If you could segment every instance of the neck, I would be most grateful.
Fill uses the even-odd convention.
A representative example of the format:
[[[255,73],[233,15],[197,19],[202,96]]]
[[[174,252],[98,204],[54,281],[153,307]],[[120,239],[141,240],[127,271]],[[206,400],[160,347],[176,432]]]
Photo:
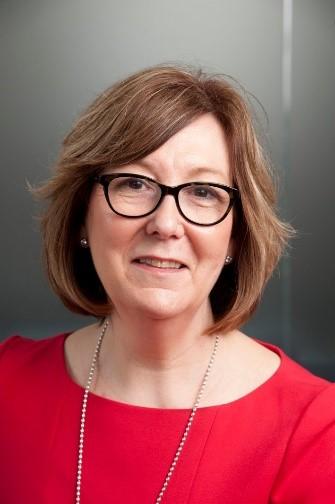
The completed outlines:
[[[190,317],[175,317],[171,319],[157,320],[123,313],[115,310],[111,318],[111,323],[107,330],[101,350],[97,387],[102,394],[122,401],[140,405],[159,407],[191,407],[196,393],[204,375],[213,348],[214,338],[203,333],[213,320],[209,304]]]
[[[184,354],[187,350],[200,344],[206,337],[204,333],[206,329],[213,321],[209,304],[202,307],[191,316],[187,315],[162,319],[155,319],[143,316],[137,313],[124,313],[115,311],[111,318],[111,326],[108,332],[106,347],[109,347],[109,352],[120,350],[124,353],[125,357],[130,357],[146,367],[158,370],[163,369]]]

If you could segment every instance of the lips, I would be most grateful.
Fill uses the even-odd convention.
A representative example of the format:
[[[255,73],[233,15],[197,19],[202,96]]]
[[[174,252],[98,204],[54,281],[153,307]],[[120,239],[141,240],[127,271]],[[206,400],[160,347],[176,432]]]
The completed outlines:
[[[177,260],[173,259],[161,258],[157,258],[148,256],[144,256],[135,259],[135,262],[142,264],[145,264],[156,268],[167,269],[180,269],[186,266],[185,265],[185,264]]]

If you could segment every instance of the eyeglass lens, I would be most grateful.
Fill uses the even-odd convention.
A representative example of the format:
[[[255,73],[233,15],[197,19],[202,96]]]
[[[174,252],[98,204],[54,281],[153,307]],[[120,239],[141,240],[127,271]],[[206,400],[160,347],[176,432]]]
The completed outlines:
[[[155,208],[161,197],[161,188],[153,181],[134,176],[129,177],[117,177],[111,180],[108,187],[108,194],[111,205],[115,211],[125,216],[134,217],[144,215],[151,212]],[[179,205],[181,210],[185,217],[199,224],[209,224],[218,221],[227,211],[230,205],[230,197],[227,191],[221,188],[211,186],[207,184],[201,185],[192,185],[182,188],[179,193]]]

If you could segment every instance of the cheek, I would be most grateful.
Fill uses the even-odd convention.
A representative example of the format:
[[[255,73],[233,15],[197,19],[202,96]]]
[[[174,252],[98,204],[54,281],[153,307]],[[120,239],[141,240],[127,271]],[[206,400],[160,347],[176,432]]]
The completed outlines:
[[[104,195],[100,188],[98,188],[92,192],[88,206],[85,221],[85,225],[86,231],[91,242],[95,241],[99,236],[104,229],[107,221],[108,210]]]
[[[137,223],[133,220],[124,218],[109,211],[104,208],[102,212],[97,208],[92,208],[92,211],[88,214],[86,223],[88,236],[92,257],[97,271],[99,275],[122,269],[122,268],[131,248],[137,233]]]
[[[97,191],[92,194],[85,221],[85,226],[92,258],[96,270],[99,277],[103,281],[103,277],[108,266],[109,261],[108,257],[112,239],[111,227],[109,224],[111,219],[110,213],[106,206],[103,194]]]
[[[202,253],[202,257],[207,257],[207,259],[218,265],[223,265],[228,251],[231,240],[232,228],[232,218],[230,218],[217,225],[212,228],[204,229],[204,233],[202,233],[201,239],[199,242],[201,246]]]
[[[94,260],[99,262],[108,266],[118,252],[123,250],[125,241],[123,229],[119,230],[116,226],[108,225],[112,223],[101,220],[97,223],[91,222],[88,231],[89,242],[92,256]]]
[[[120,227],[122,232],[122,226],[118,225],[116,217],[117,217],[107,205],[102,189],[98,188],[95,192],[92,193],[87,212],[85,222],[86,230],[91,248],[105,248],[115,241],[114,236],[119,233],[119,229]]]

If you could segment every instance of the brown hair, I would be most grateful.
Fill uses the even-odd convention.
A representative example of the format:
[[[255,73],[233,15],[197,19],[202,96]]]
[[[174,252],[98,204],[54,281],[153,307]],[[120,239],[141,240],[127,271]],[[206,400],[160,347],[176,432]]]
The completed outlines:
[[[234,223],[233,230],[236,246],[234,261],[224,268],[210,295],[215,323],[209,328],[208,333],[236,328],[243,324],[255,310],[264,287],[277,264],[292,230],[290,226],[279,219],[275,211],[275,191],[268,162],[258,142],[246,101],[225,76],[205,74],[202,70],[181,66],[162,65],[143,70],[117,83],[98,96],[81,116],[64,140],[54,177],[34,192],[49,201],[42,218],[42,231],[47,272],[53,289],[67,307],[77,313],[103,317],[110,313],[112,307],[93,265],[89,250],[80,248],[80,230],[84,222],[94,176],[108,166],[124,165],[144,157],[158,148],[177,132],[202,114],[211,113],[219,120],[225,132],[229,147],[234,184],[240,191],[240,197],[234,208]]]

